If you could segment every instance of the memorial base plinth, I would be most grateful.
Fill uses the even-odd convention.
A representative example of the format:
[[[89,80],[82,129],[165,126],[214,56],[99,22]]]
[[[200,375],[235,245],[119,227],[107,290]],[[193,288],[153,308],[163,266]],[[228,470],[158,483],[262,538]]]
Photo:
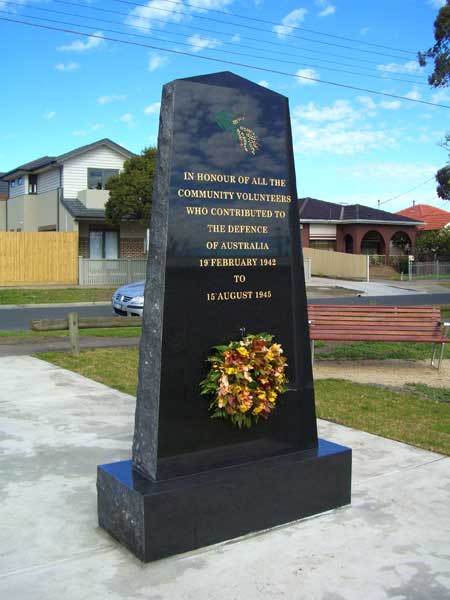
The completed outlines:
[[[317,450],[304,452],[295,452],[272,458],[157,482],[149,481],[133,470],[131,460],[99,466],[97,480],[99,525],[124,545],[142,561],[147,562],[196,549],[313,515],[348,504],[351,500],[351,449],[321,439]]]

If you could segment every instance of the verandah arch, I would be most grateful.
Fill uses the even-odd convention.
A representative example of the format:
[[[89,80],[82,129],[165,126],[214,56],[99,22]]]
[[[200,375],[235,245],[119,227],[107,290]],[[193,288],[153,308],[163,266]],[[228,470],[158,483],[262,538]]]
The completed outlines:
[[[382,235],[378,231],[374,230],[369,230],[363,237],[361,241],[361,254],[370,255],[386,255],[386,245]]]

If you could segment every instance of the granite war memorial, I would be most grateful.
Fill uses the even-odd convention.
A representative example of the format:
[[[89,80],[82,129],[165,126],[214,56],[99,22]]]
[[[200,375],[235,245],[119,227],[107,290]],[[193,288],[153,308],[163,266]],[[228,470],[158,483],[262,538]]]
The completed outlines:
[[[288,98],[228,72],[176,80],[164,86],[160,118],[157,171],[154,186],[132,460],[99,466],[97,483],[99,524],[143,561],[155,560],[282,524],[348,504],[351,491],[351,449],[317,438],[314,393],[289,110]]]

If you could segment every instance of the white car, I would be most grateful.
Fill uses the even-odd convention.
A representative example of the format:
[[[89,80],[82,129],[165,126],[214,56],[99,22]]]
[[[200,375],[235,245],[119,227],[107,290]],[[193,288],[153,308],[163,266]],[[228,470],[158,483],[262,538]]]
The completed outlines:
[[[143,313],[144,296],[145,280],[133,283],[127,284],[117,289],[113,295],[112,300],[112,307],[115,314],[123,316],[138,316],[142,317]]]

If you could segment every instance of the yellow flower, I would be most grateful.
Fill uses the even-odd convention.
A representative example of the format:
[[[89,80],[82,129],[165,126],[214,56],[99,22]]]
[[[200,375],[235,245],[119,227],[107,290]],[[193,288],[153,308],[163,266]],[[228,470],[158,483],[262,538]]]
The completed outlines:
[[[246,357],[248,356],[248,352],[247,349],[241,346],[241,347],[238,348],[237,351],[241,356]]]
[[[236,369],[232,367],[230,367],[226,369],[226,373],[229,375],[235,374],[236,373]]]

